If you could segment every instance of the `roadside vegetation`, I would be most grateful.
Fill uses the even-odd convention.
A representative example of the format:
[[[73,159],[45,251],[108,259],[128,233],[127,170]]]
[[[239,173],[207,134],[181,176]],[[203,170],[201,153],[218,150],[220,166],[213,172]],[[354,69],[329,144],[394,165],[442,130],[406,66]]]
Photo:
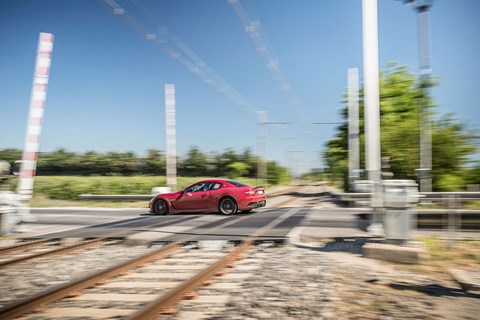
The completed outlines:
[[[37,174],[35,178],[33,205],[42,206],[91,205],[116,206],[117,202],[80,201],[79,194],[150,194],[153,187],[166,187],[165,166],[165,154],[158,150],[149,150],[144,156],[139,156],[132,152],[108,152],[100,153],[91,151],[83,153],[70,152],[63,149],[39,154],[37,166]],[[177,170],[178,174],[176,190],[181,189],[201,179],[212,178],[223,178],[234,179],[252,185],[256,185],[257,165],[259,159],[248,150],[238,153],[232,150],[227,150],[221,153],[204,154],[197,147],[193,146],[183,158],[178,157]],[[272,160],[267,165],[267,186],[288,184],[290,180],[288,170]],[[12,163],[17,160],[21,159],[21,151],[16,149],[0,150],[0,159]],[[11,176],[9,180],[9,187],[13,192],[16,188],[18,178]],[[134,203],[130,201],[129,206],[146,205],[140,202]]]
[[[419,264],[414,265],[392,264],[396,269],[403,270],[407,270],[413,273],[429,275],[446,280],[453,280],[449,270],[457,268],[474,272],[478,270],[480,266],[480,241],[477,239],[463,240],[443,238],[436,236],[425,236],[418,239],[421,246],[427,251],[427,257]]]
[[[415,75],[408,71],[406,67],[391,62],[380,74],[381,155],[383,159],[384,171],[393,173],[393,179],[417,179],[415,169],[420,168],[419,161],[419,101],[424,101],[431,115],[433,187],[434,191],[467,191],[469,185],[478,187],[480,183],[480,161],[474,160],[474,156],[478,149],[479,134],[456,120],[452,114],[438,115],[435,109],[434,99],[428,94],[428,89],[437,85],[431,78],[423,82]],[[335,182],[337,186],[348,190],[348,103],[345,96],[345,106],[342,110],[343,123],[337,128],[337,134],[328,142],[324,155],[327,166],[326,174],[329,180]],[[365,159],[364,104],[363,87],[359,91],[360,117],[360,152],[361,168],[365,168]]]

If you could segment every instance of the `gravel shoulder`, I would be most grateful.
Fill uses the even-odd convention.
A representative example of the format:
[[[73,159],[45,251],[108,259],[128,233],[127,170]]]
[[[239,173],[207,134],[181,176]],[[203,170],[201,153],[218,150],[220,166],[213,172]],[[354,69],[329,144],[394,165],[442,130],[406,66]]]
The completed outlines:
[[[326,251],[323,247],[290,245],[277,247],[257,247],[246,255],[242,264],[256,266],[250,271],[251,276],[243,280],[239,286],[229,290],[227,303],[220,309],[201,307],[205,319],[468,319],[477,319],[480,312],[480,292],[463,292],[459,285],[445,273],[425,266],[400,266],[365,258],[356,252]],[[88,252],[84,258],[81,253],[75,256],[75,263],[67,256],[56,261],[45,259],[13,268],[4,268],[2,272],[0,294],[3,298],[0,304],[27,295],[51,285],[60,283],[69,279],[105,266],[108,262],[124,260],[149,250],[143,247],[133,247],[113,246],[100,248]],[[200,297],[204,289],[200,289]]]
[[[249,258],[262,260],[261,266],[253,275],[242,284],[241,289],[230,294],[231,298],[225,309],[218,314],[209,315],[207,319],[477,319],[480,312],[479,294],[463,292],[453,280],[444,277],[398,269],[391,265],[362,257],[358,254],[342,252],[327,252],[314,248],[289,246],[256,250]]]

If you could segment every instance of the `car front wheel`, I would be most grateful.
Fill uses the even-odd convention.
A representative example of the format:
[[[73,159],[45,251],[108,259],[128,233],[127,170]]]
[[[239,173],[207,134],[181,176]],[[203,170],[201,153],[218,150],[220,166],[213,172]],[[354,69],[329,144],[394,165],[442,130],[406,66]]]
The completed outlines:
[[[236,213],[238,209],[237,202],[236,204],[235,200],[229,197],[227,197],[220,200],[219,206],[220,212],[225,215],[232,215]]]
[[[163,215],[167,215],[168,213],[168,207],[167,203],[163,200],[158,200],[154,205],[154,211],[156,214]]]

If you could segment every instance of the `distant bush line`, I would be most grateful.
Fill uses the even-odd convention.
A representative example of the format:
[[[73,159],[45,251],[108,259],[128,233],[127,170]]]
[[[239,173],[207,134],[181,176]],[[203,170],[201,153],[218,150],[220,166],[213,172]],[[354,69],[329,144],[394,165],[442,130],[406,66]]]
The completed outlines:
[[[90,151],[83,153],[70,152],[64,149],[40,153],[38,158],[35,185],[35,193],[46,195],[54,199],[73,199],[82,193],[111,194],[149,194],[152,187],[165,186],[166,163],[164,151],[156,150],[148,150],[145,155],[140,156],[132,152],[101,152]],[[197,177],[220,177],[244,180],[254,183],[257,175],[258,158],[247,149],[242,152],[229,150],[219,153],[203,153],[196,147],[191,147],[185,156],[177,158],[177,174],[180,178],[178,184],[180,188],[194,182]],[[267,181],[268,185],[285,184],[289,182],[290,176],[288,170],[274,161],[267,161]],[[2,149],[0,153],[0,160],[12,163],[17,160],[21,160],[22,151],[17,149]],[[11,179],[11,187],[13,190],[16,179]]]

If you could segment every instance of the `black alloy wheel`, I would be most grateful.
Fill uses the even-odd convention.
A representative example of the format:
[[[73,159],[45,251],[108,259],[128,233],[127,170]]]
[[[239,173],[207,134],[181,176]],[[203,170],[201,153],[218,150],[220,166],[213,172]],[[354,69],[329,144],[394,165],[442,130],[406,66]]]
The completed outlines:
[[[225,215],[232,215],[236,213],[238,209],[237,202],[236,204],[235,200],[229,197],[226,197],[220,200],[219,206],[220,212]]]
[[[157,200],[154,205],[154,211],[156,214],[163,215],[167,215],[168,213],[168,207],[167,203],[163,200]]]

